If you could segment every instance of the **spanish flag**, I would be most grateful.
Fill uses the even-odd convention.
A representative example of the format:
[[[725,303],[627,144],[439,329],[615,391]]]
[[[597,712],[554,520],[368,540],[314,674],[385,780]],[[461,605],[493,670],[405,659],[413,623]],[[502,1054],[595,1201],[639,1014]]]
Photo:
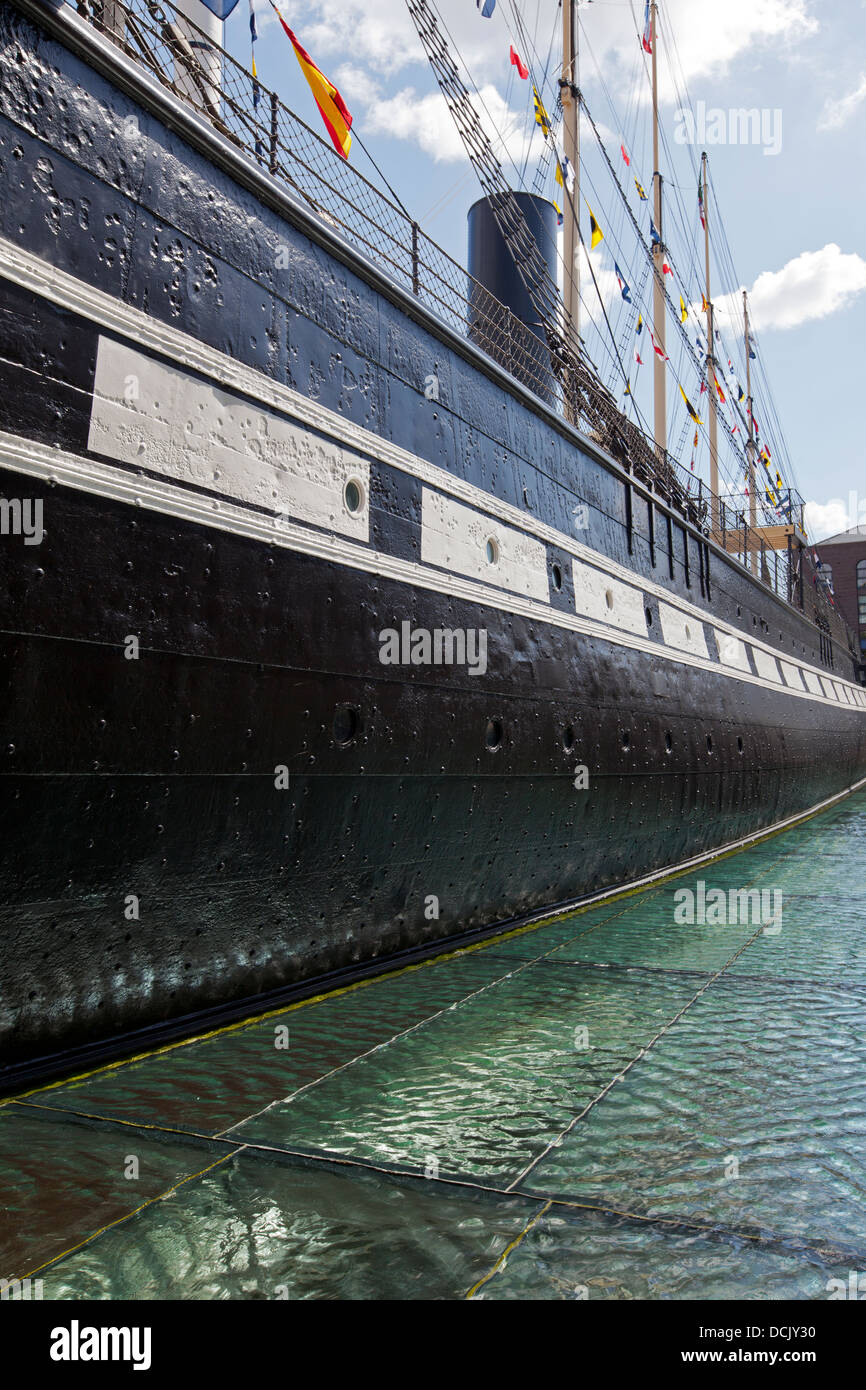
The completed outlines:
[[[315,64],[271,0],[272,6],[283,29],[292,43],[302,71],[310,87],[319,111],[337,152],[344,158],[348,159],[352,139],[351,134],[352,117],[339,92]]]

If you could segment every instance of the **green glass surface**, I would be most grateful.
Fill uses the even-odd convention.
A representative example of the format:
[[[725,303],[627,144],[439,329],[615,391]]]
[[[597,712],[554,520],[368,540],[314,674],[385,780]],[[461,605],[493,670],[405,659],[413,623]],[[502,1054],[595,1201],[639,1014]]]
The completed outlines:
[[[180,1198],[158,1204],[60,1263],[45,1275],[45,1297],[64,1299],[450,1299],[463,1297],[487,1272],[539,1209],[539,1204],[520,1197],[490,1199],[482,1193],[419,1180],[402,1180],[353,1168],[336,1172],[325,1165],[285,1164],[244,1152],[203,1178]]]
[[[219,1032],[40,1090],[0,1108],[0,1279],[40,1272],[49,1298],[458,1298],[708,1298],[821,1299],[866,1263],[866,895],[857,870],[866,842],[866,795],[860,794],[786,833],[645,890]],[[782,911],[776,921],[677,921],[683,889],[696,893],[703,889],[779,891]]]

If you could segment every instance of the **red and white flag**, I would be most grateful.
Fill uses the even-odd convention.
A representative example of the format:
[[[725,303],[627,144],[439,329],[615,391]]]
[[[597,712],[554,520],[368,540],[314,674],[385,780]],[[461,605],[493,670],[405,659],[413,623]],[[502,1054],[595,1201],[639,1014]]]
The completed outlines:
[[[662,360],[666,361],[670,360],[664,349],[657,344],[651,329],[649,329],[650,337],[654,351]]]
[[[644,51],[651,55],[652,53],[652,28],[650,10],[650,1],[646,0],[645,15],[645,24],[642,39],[642,46]]]
[[[525,80],[529,75],[528,67],[524,64],[521,58],[512,45],[510,47],[510,63],[517,68],[520,77]]]

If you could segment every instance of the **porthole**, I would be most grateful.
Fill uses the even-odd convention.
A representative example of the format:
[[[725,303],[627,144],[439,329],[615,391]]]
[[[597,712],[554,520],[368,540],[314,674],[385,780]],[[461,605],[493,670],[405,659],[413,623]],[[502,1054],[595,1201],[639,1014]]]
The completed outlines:
[[[358,711],[349,706],[339,706],[335,713],[333,727],[333,735],[335,743],[339,746],[344,747],[350,744],[356,736],[359,723]]]
[[[738,618],[742,616],[742,612],[741,607],[740,605],[737,605],[737,616]]]
[[[737,738],[737,746],[738,752],[741,756],[744,752],[744,742],[742,736],[738,735]]]
[[[753,627],[757,627],[757,618],[754,614],[753,617]]]
[[[605,595],[606,603],[609,610],[612,610],[614,605],[614,596],[612,588],[607,588]]]
[[[558,564],[554,564],[552,567],[552,578],[553,586],[556,591],[560,591],[562,587],[562,570]]]
[[[645,613],[646,620],[648,628],[651,628],[653,624],[653,616],[651,608],[646,608]]]
[[[364,502],[364,491],[363,486],[357,479],[350,479],[346,484],[344,491],[344,500],[347,510],[352,514],[356,514],[363,508]]]
[[[497,564],[499,559],[499,545],[495,538],[489,537],[486,543],[486,557],[489,564],[493,566]]]
[[[712,736],[708,734],[706,737],[707,752],[712,755],[713,749],[713,743]]]
[[[665,751],[669,754],[672,752],[673,744],[672,732],[668,731],[665,734]]]
[[[562,739],[563,747],[566,752],[570,752],[574,747],[575,741],[575,735],[572,727],[568,726],[564,731]]]
[[[501,722],[496,719],[489,720],[486,728],[485,739],[488,750],[495,751],[500,748],[503,740],[503,728]]]
[[[684,628],[685,639],[688,641],[691,640],[691,629],[687,623]]]

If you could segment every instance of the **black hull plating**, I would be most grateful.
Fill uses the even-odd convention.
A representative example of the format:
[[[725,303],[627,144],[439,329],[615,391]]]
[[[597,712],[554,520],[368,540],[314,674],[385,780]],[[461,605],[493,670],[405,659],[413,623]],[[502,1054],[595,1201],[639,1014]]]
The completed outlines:
[[[377,571],[251,538],[4,466],[3,495],[43,501],[47,534],[38,548],[4,536],[0,554],[3,613],[0,745],[3,749],[1,1053],[4,1065],[272,989],[576,898],[723,845],[819,803],[866,775],[864,712],[733,677],[719,666],[711,622],[723,622],[791,658],[823,667],[816,628],[637,490],[492,369],[315,243],[289,219],[262,204],[7,6],[0,17],[0,150],[6,194],[0,207],[0,237],[214,348],[563,534],[546,552],[564,580],[544,598],[552,614],[574,614],[567,539],[575,503],[588,507],[587,540],[600,557],[630,568],[656,620],[645,639],[652,651]],[[0,281],[0,431],[86,459],[100,323],[5,278]],[[421,481],[375,457],[370,472],[370,553],[415,563],[422,540]],[[406,620],[415,628],[486,629],[490,664],[482,679],[458,667],[382,666],[379,633]],[[659,591],[703,609],[713,668],[679,659],[659,640]],[[120,149],[117,124],[136,109],[143,133],[140,148]],[[334,737],[335,712],[356,710],[359,728],[344,747]],[[274,273],[274,245],[290,247],[290,270]],[[502,747],[486,748],[489,720],[502,723]],[[836,647],[834,673],[851,678],[852,661]],[[440,386],[434,407],[423,392],[431,370]],[[137,661],[123,654],[129,633],[141,643]],[[588,767],[589,789],[574,787],[576,766]],[[275,786],[275,769],[286,766],[288,787]]]

